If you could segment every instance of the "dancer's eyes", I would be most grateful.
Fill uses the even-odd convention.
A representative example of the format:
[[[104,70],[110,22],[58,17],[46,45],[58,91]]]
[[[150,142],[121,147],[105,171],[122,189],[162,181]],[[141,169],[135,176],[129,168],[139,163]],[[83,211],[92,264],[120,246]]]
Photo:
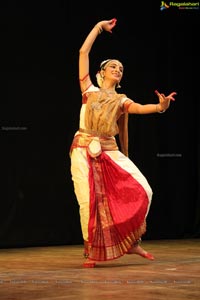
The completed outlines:
[[[122,73],[123,71],[123,67],[118,65],[113,64],[113,65],[108,66],[112,68],[112,69],[116,69]]]

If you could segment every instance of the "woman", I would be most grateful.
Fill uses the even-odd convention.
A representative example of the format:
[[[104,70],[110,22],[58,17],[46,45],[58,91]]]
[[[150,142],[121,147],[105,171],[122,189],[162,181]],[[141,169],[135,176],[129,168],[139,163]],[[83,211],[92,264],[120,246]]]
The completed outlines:
[[[93,44],[98,35],[104,31],[111,33],[116,24],[116,19],[99,21],[92,29],[86,38],[79,52],[79,69],[80,87],[82,95],[82,104],[80,115],[79,129],[75,134],[70,150],[72,179],[74,184],[74,189],[80,209],[80,220],[84,243],[84,253],[85,259],[83,267],[94,267],[98,261],[106,261],[118,258],[126,254],[136,254],[153,261],[153,255],[144,250],[139,244],[142,236],[146,231],[146,218],[150,207],[152,196],[152,189],[143,175],[128,157],[128,114],[146,114],[164,112],[170,106],[170,100],[174,100],[175,91],[167,96],[156,91],[159,100],[158,104],[148,104],[142,105],[132,100],[125,95],[117,93],[116,88],[120,87],[120,82],[123,75],[123,65],[118,59],[108,59],[102,62],[97,77],[98,86],[93,85],[89,72],[89,54]],[[119,146],[115,139],[119,134]]]

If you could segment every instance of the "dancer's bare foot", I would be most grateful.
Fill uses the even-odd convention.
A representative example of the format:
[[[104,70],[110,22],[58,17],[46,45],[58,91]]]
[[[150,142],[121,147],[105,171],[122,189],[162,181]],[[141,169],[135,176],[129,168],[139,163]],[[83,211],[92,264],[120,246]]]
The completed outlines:
[[[129,254],[136,254],[141,256],[150,260],[154,260],[154,256],[150,253],[146,251],[141,247],[137,244],[135,245],[133,245],[131,249],[126,253]]]
[[[91,260],[88,258],[87,257],[84,263],[83,262],[83,267],[86,268],[94,268],[96,264],[93,260]]]

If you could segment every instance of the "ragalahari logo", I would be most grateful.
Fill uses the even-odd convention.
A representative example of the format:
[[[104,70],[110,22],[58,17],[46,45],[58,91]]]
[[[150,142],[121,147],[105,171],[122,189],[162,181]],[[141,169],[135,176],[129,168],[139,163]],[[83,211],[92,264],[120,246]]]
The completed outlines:
[[[199,2],[171,2],[167,3],[163,1],[161,1],[160,10],[162,11],[173,7],[178,9],[180,10],[187,9],[194,10],[198,10],[199,8]]]
[[[160,11],[161,9],[161,11],[169,8],[171,6],[167,5],[164,1],[161,1]]]

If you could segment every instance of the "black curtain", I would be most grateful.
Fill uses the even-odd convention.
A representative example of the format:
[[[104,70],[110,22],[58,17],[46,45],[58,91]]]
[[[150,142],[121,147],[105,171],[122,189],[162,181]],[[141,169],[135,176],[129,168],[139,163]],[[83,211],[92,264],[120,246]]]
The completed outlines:
[[[177,92],[176,100],[165,114],[139,115],[130,115],[129,120],[129,153],[130,157],[147,178],[154,192],[151,209],[148,217],[146,239],[200,238],[200,219],[199,172],[200,168],[199,101],[197,90],[199,51],[198,44],[199,10],[173,7],[161,9],[161,3],[131,3],[126,1],[117,6],[115,2],[101,3],[92,8],[90,4],[71,1],[13,1],[2,2],[0,11],[1,21],[1,104],[0,115],[1,171],[0,248],[46,245],[77,244],[82,243],[79,215],[79,210],[74,193],[70,170],[69,150],[73,135],[78,128],[81,99],[78,78],[78,51],[85,37],[95,23],[103,19],[117,18],[117,25],[112,34],[104,32],[98,37],[91,51],[91,72],[94,80],[101,61],[111,57],[121,59],[125,69],[120,91],[139,103],[157,103],[157,98],[153,91],[157,89],[167,94],[173,91]]]

